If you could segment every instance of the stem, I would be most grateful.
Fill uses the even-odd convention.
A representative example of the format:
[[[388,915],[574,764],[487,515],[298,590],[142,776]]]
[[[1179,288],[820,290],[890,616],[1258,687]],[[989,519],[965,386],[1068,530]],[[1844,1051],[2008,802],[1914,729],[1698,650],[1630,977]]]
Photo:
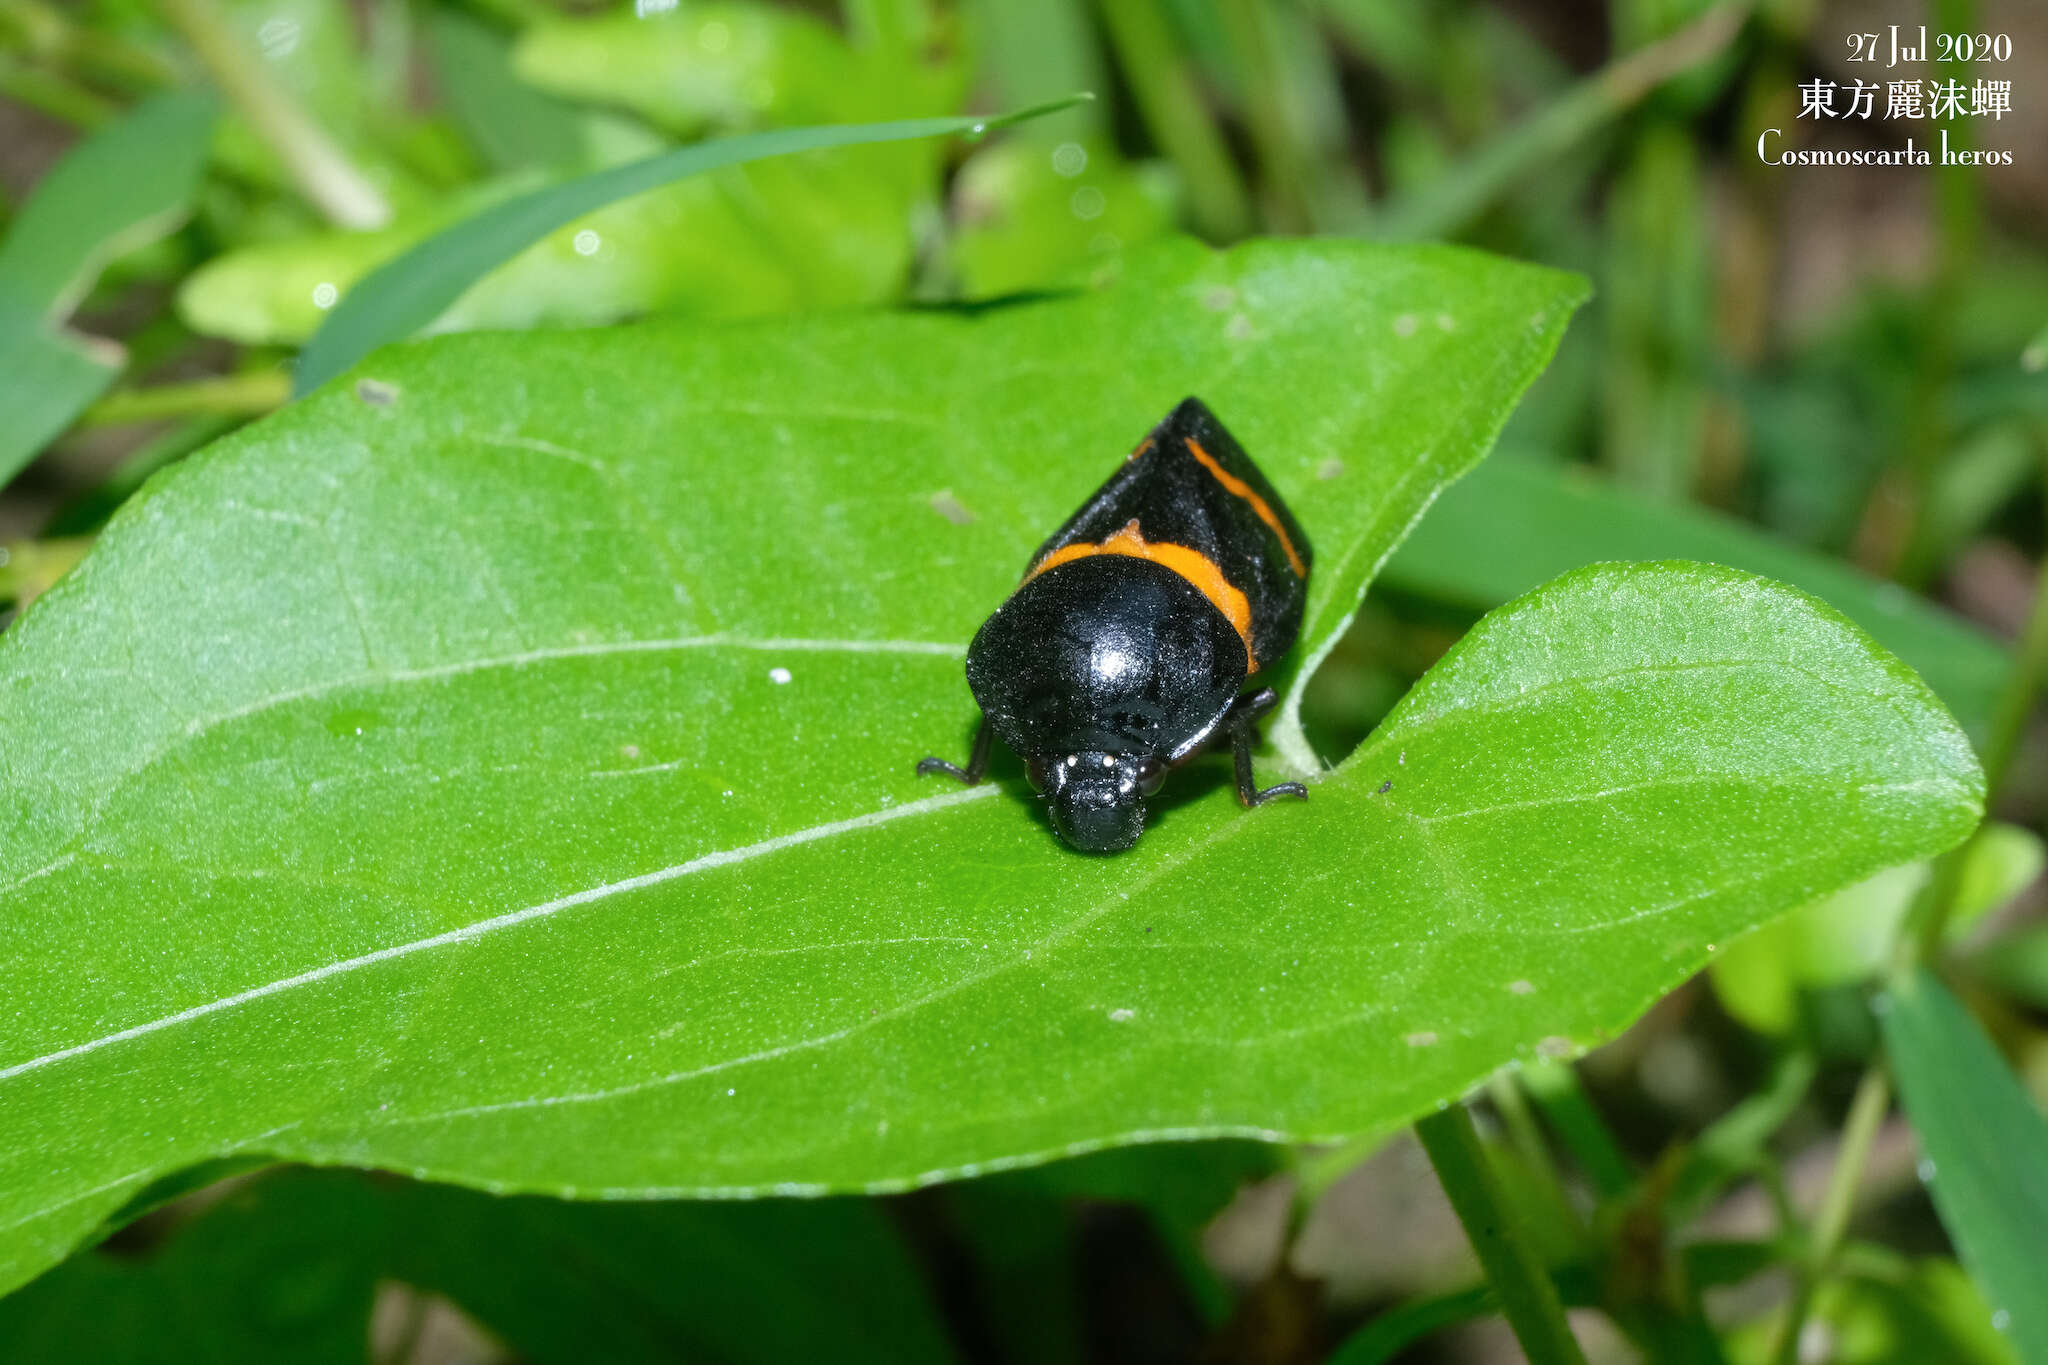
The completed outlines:
[[[2044,557],[2038,573],[2033,600],[2014,661],[1998,698],[1991,729],[1981,755],[1987,794],[1993,798],[1999,793],[2034,710],[2044,678],[2048,678],[2048,557]],[[1893,961],[1899,970],[1937,958],[1967,860],[1983,834],[1981,827],[1967,843],[1936,860],[1932,877],[1912,908]]]
[[[1802,1049],[1783,1053],[1762,1090],[1745,1098],[1705,1129],[1693,1143],[1687,1161],[1674,1180],[1666,1205],[1667,1217],[1675,1221],[1690,1216],[1734,1178],[1753,1171],[1761,1176],[1771,1172],[1767,1143],[1790,1118],[1809,1091],[1817,1069],[1813,1056]]]
[[[1281,71],[1266,0],[1224,0],[1220,13],[1242,69],[1246,119],[1258,160],[1270,229],[1296,233],[1309,230],[1314,222],[1305,187],[1312,173],[1309,159],[1300,145],[1286,106],[1285,73]]]
[[[1563,1181],[1521,1086],[1510,1068],[1501,1068],[1488,1081],[1487,1092],[1495,1107],[1511,1145],[1531,1168],[1545,1173],[1553,1186],[1562,1188]]]
[[[1196,226],[1212,238],[1223,242],[1243,236],[1252,226],[1252,212],[1243,181],[1205,105],[1159,0],[1102,0],[1100,11],[1120,65],[1151,136],[1185,176]]]
[[[231,28],[217,0],[162,0],[162,11],[183,34],[226,95],[278,155],[308,201],[338,227],[362,229],[384,226],[393,214],[383,195],[347,158],[342,150],[298,103],[272,79]]]
[[[1403,1303],[1377,1315],[1346,1339],[1330,1357],[1326,1365],[1384,1365],[1429,1335],[1443,1329],[1469,1322],[1498,1308],[1491,1287],[1483,1285]]]
[[[1950,400],[1956,368],[1958,319],[1962,292],[1976,255],[1982,215],[1980,185],[1974,168],[1944,160],[1935,174],[1936,268],[1928,286],[1920,329],[1923,347],[1909,399],[1906,428],[1908,468],[1912,498],[1910,521],[1891,576],[1912,587],[1922,586],[1936,572],[1939,547],[1934,513],[1940,469],[1956,435]],[[1959,33],[1975,31],[1977,0],[1933,0],[1932,26],[1939,32]],[[1951,148],[1967,150],[1974,140],[1970,118],[1949,118],[1942,126]],[[1952,59],[1937,64],[1935,74],[1944,83],[1968,73],[1966,66]]]
[[[1521,180],[1555,171],[1558,161],[1571,149],[1624,114],[1658,86],[1717,56],[1735,38],[1750,10],[1749,0],[1728,0],[1678,32],[1618,60],[1575,85],[1544,108],[1488,141],[1445,176],[1388,204],[1373,234],[1391,240],[1430,239],[1455,233]]]
[[[1555,1286],[1518,1224],[1491,1167],[1470,1115],[1460,1103],[1416,1121],[1415,1129],[1530,1365],[1585,1365],[1585,1358],[1570,1330]]]
[[[1635,1176],[1617,1141],[1581,1086],[1570,1064],[1557,1061],[1537,1061],[1521,1067],[1522,1080],[1558,1137],[1603,1200],[1619,1198],[1635,1185]]]
[[[1819,1283],[1832,1268],[1853,1208],[1855,1196],[1873,1143],[1890,1103],[1889,1080],[1881,1065],[1873,1064],[1863,1073],[1845,1122],[1841,1144],[1820,1208],[1814,1219],[1806,1272],[1779,1331],[1774,1359],[1781,1365],[1797,1365],[1799,1341]]]
[[[109,122],[117,111],[113,104],[94,92],[53,72],[21,64],[10,58],[0,56],[0,98],[6,98],[84,130],[95,130]]]
[[[21,610],[45,591],[80,560],[93,543],[93,537],[89,535],[17,542],[0,546],[0,601],[10,601]]]
[[[117,391],[93,403],[80,417],[82,426],[104,426],[190,416],[242,416],[263,414],[282,406],[290,398],[290,376],[278,370],[263,370],[184,383]]]

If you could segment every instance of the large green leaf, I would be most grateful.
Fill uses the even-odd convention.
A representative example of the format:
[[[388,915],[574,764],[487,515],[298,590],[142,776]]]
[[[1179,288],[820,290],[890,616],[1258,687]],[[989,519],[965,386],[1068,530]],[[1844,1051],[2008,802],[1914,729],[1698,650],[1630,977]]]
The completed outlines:
[[[1378,563],[1443,482],[1475,461],[1553,344],[1581,288],[1570,278],[1457,250],[1324,242],[1134,254],[1121,281],[1086,294],[970,313],[823,316],[713,331],[666,323],[604,332],[447,337],[388,350],[340,383],[187,461],[123,510],[92,555],[1,640],[0,924],[14,1005],[0,1040],[0,1277],[32,1272],[163,1171],[232,1152],[380,1166],[487,1186],[609,1196],[888,1188],[1152,1135],[1346,1135],[1402,1121],[1514,1057],[1566,1051],[1620,1027],[1722,941],[1779,909],[1957,840],[1975,820],[1981,780],[1962,736],[1912,675],[1810,599],[1722,569],[1612,566],[1572,576],[1485,621],[1308,803],[1240,812],[1217,766],[1179,776],[1136,851],[1106,860],[1060,849],[1014,779],[967,791],[918,781],[915,757],[963,750],[972,721],[961,647],[1042,536],[1182,394],[1203,394],[1264,464],[1318,542],[1302,654],[1327,649]]]

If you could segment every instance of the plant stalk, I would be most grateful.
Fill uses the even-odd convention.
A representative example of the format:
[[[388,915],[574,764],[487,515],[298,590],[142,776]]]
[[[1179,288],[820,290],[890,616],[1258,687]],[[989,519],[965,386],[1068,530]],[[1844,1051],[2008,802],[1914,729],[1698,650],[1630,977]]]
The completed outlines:
[[[263,414],[282,406],[290,398],[290,376],[279,370],[262,370],[190,382],[116,391],[93,403],[80,417],[81,426],[105,426],[190,416],[246,416]]]
[[[0,96],[86,131],[96,130],[111,121],[118,111],[114,105],[96,93],[54,72],[20,63],[10,57],[0,56]]]
[[[2048,679],[2048,556],[2037,570],[2034,596],[2013,663],[1997,701],[1990,732],[1980,754],[1988,800],[1999,793],[2031,719],[2044,681]],[[1981,826],[1968,842],[1936,860],[1932,877],[1912,908],[1893,960],[1897,970],[1936,960],[1970,853],[1982,835]]]
[[[1799,1343],[1818,1285],[1833,1266],[1853,1209],[1856,1192],[1876,1136],[1890,1105],[1889,1079],[1881,1064],[1874,1064],[1864,1071],[1845,1121],[1840,1149],[1820,1206],[1813,1223],[1806,1269],[1780,1329],[1773,1358],[1780,1365],[1797,1365]]]
[[[1530,1365],[1585,1365],[1585,1357],[1570,1330],[1557,1289],[1516,1220],[1490,1164],[1468,1111],[1460,1102],[1416,1121],[1415,1129]]]
[[[186,38],[224,93],[278,155],[310,204],[337,226],[355,229],[377,228],[389,222],[393,212],[383,194],[353,164],[310,114],[275,81],[232,29],[217,0],[162,0],[162,11]]]
[[[1186,178],[1195,223],[1204,234],[1219,242],[1240,238],[1252,228],[1251,204],[1242,179],[1197,89],[1195,78],[1159,0],[1102,0],[1100,11],[1120,65],[1151,136]]]

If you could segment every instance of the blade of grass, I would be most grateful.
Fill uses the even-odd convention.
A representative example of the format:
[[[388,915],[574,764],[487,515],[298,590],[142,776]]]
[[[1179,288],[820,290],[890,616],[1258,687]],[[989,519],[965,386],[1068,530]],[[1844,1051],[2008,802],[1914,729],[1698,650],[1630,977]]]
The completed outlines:
[[[1530,1365],[1585,1365],[1585,1358],[1569,1328],[1556,1287],[1514,1217],[1467,1110],[1460,1103],[1416,1121],[1415,1129]]]
[[[1904,1107],[1920,1138],[1931,1195],[1962,1259],[1994,1308],[1994,1323],[2005,1332],[2021,1359],[2035,1365],[2048,1359],[2048,1258],[2042,1255],[2042,1229],[2048,1227],[2048,1122],[1962,1004],[1923,966],[1895,980],[1880,1016]]]
[[[984,131],[1063,109],[1093,96],[1080,95],[989,118],[951,117],[777,130],[696,144],[556,184],[500,203],[430,238],[374,271],[347,292],[300,355],[293,391],[301,396],[342,372],[378,346],[406,337],[438,316],[480,277],[550,232],[612,202],[705,171],[814,150]]]
[[[1779,1330],[1773,1358],[1781,1365],[1798,1365],[1805,1323],[1821,1283],[1833,1272],[1871,1147],[1891,1102],[1889,1079],[1883,1067],[1873,1065],[1864,1072],[1845,1118],[1840,1146],[1820,1207],[1811,1224],[1805,1269]]]
[[[1152,139],[1181,172],[1187,183],[1191,211],[1198,229],[1212,241],[1231,241],[1251,230],[1253,217],[1245,184],[1197,88],[1192,69],[1159,0],[1106,0],[1099,8],[1119,64]]]
[[[234,32],[216,0],[162,0],[163,15],[182,33],[220,87],[280,158],[310,204],[339,227],[370,229],[386,224],[392,210],[383,193],[363,175],[305,109],[271,78],[263,63]]]
[[[1609,1128],[1580,1085],[1577,1074],[1567,1062],[1537,1061],[1520,1068],[1520,1077],[1566,1151],[1570,1153],[1602,1200],[1620,1198],[1635,1185],[1635,1176]]]
[[[1490,1286],[1484,1284],[1445,1294],[1409,1301],[1378,1315],[1345,1339],[1328,1359],[1327,1365],[1384,1365],[1427,1336],[1449,1327],[1465,1324],[1497,1310],[1498,1304]]]
[[[974,0],[965,7],[979,31],[980,67],[998,106],[1024,106],[1057,91],[1106,88],[1105,59],[1084,0]],[[1034,130],[1049,139],[1084,136],[1100,132],[1108,111],[1100,106],[1085,105],[1047,120]]]
[[[0,97],[16,102],[78,128],[93,131],[116,118],[116,106],[99,94],[57,73],[22,63],[10,57],[0,57]]]
[[[1444,493],[1389,562],[1380,581],[1402,591],[1481,610],[1511,599],[1558,575],[1591,562],[1679,557],[1724,564],[1792,584],[1831,603],[1922,675],[1978,743],[1991,734],[2011,660],[2002,646],[1983,632],[1927,601],[1835,561],[1788,546],[1724,516],[1695,507],[1657,503],[1568,470],[1499,455],[1485,462]]]
[[[1758,1169],[1768,1158],[1768,1140],[1789,1120],[1810,1090],[1817,1068],[1811,1052],[1792,1049],[1778,1059],[1766,1084],[1710,1124],[1692,1144],[1685,1163],[1674,1181],[1667,1202],[1667,1217],[1675,1223],[1691,1217],[1732,1180]]]
[[[1577,143],[1617,119],[1658,86],[1713,58],[1731,42],[1749,11],[1749,0],[1729,0],[1673,35],[1618,60],[1584,80],[1534,116],[1520,121],[1462,163],[1452,174],[1387,204],[1373,227],[1375,236],[1396,240],[1431,239],[1455,233],[1519,180],[1544,172]]]

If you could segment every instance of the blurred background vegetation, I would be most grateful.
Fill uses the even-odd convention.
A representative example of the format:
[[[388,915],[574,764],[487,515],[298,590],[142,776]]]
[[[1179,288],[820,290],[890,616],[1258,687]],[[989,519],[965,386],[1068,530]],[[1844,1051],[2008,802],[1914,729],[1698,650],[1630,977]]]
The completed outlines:
[[[2045,738],[2030,718],[2044,527],[2048,417],[2048,7],[2015,0],[816,0],[0,0],[0,593],[11,615],[80,558],[107,516],[152,473],[289,399],[291,358],[357,278],[440,228],[519,192],[700,139],[771,127],[1002,110],[1082,89],[1097,101],[979,141],[858,148],[721,171],[616,204],[553,234],[462,296],[437,329],[595,326],[655,313],[724,319],[824,308],[955,304],[1080,285],[1150,238],[1310,233],[1460,242],[1585,272],[1598,290],[1484,469],[1448,494],[1394,560],[1313,690],[1312,735],[1340,757],[1481,612],[1574,565],[1604,558],[1711,558],[1793,582],[1833,602],[1925,674],[1973,735],[1997,778],[1996,823],[1957,866],[1946,966],[2036,1098],[2048,1092],[2048,929],[2040,916]],[[0,1307],[0,1358],[34,1340],[76,1358],[361,1358],[366,1330],[381,1360],[887,1358],[1370,1361],[1513,1359],[1422,1156],[1403,1139],[1372,1152],[1278,1154],[1231,1143],[1160,1150],[812,1213],[550,1211],[350,1177],[286,1174],[174,1201]],[[1869,1086],[1878,1039],[1867,990],[1930,870],[1905,868],[1746,940],[1585,1063],[1496,1084],[1485,1114],[1598,1359],[2011,1361],[1916,1178],[1913,1132]],[[1935,124],[1799,119],[1800,82],[1994,75],[2014,82],[2012,115],[1950,124],[1953,141],[2015,150],[2010,168],[1767,167],[1754,150],[1764,128],[1811,147],[1926,145]],[[1997,70],[1851,68],[1845,36],[1894,24],[2011,34],[2016,55]]]

